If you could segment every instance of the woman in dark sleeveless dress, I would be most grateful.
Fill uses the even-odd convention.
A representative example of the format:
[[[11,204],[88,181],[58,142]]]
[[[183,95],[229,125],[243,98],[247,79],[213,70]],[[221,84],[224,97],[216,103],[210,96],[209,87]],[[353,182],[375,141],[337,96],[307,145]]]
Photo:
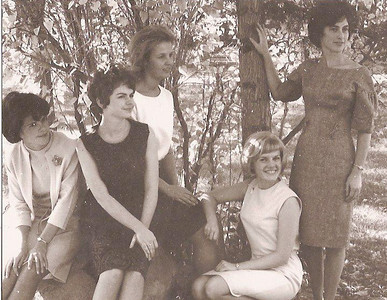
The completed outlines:
[[[82,217],[84,230],[88,236],[93,265],[99,277],[93,299],[142,299],[145,273],[158,245],[154,234],[148,229],[152,219],[157,202],[158,176],[157,153],[154,137],[147,125],[128,119],[133,108],[134,80],[130,72],[113,67],[107,73],[97,72],[90,87],[89,95],[93,105],[98,105],[102,113],[101,123],[78,141],[77,149],[80,163],[89,189],[85,200]]]
[[[305,61],[283,82],[279,79],[269,53],[265,35],[262,28],[258,27],[260,42],[252,41],[258,51],[263,57],[270,90],[274,100],[293,101],[303,96],[305,107],[305,125],[296,147],[289,186],[299,195],[303,203],[303,210],[300,223],[300,235],[302,246],[302,254],[306,261],[311,283],[314,299],[332,300],[335,296],[345,259],[345,248],[348,244],[353,205],[353,201],[359,194],[361,187],[361,175],[369,148],[377,102],[372,80],[367,69],[346,57],[344,51],[351,32],[354,28],[355,9],[345,1],[319,1],[312,11],[308,27],[310,41],[322,50],[322,55],[319,59]],[[358,132],[356,150],[351,135],[351,128]]]

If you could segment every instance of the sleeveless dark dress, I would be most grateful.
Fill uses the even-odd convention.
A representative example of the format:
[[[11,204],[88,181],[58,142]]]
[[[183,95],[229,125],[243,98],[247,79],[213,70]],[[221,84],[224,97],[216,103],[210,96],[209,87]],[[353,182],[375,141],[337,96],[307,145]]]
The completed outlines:
[[[143,208],[144,194],[145,157],[149,132],[148,125],[130,120],[131,128],[129,134],[121,143],[111,144],[104,141],[97,132],[97,126],[92,131],[81,137],[86,148],[93,158],[97,166],[101,178],[108,190],[109,194],[127,209],[131,214],[140,220]],[[82,211],[83,232],[87,238],[92,261],[95,272],[99,275],[105,271],[113,269],[119,269],[127,271],[137,271],[145,276],[149,263],[141,247],[137,243],[133,249],[129,248],[134,232],[117,221],[106,212],[97,202],[90,190],[87,191]]]

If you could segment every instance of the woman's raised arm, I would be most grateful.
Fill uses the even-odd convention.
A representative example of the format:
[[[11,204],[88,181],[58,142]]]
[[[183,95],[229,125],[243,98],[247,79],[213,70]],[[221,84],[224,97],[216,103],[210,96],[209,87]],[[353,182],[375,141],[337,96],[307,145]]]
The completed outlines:
[[[259,38],[259,41],[255,41],[254,39],[250,38],[251,43],[252,43],[257,51],[263,58],[266,76],[270,91],[272,96],[274,100],[279,101],[284,101],[284,102],[297,100],[301,95],[301,90],[297,82],[293,83],[286,82],[282,82],[275,67],[270,54],[268,47],[267,38],[263,28],[261,25],[257,24],[257,30]]]

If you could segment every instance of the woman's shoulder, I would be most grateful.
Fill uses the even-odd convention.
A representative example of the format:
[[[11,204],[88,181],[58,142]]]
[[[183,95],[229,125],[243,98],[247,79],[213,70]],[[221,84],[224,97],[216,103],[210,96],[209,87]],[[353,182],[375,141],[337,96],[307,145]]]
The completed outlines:
[[[167,89],[161,86],[159,86],[161,93],[164,93],[172,96],[172,93]]]
[[[295,192],[288,186],[284,180],[281,180],[278,185],[277,191],[278,195],[279,205],[279,209],[281,209],[286,201],[291,198],[295,198],[298,203],[301,209],[302,205],[302,204],[301,200]]]
[[[159,86],[161,93],[160,91],[160,96],[166,99],[174,101],[173,100],[173,96],[171,92],[167,89],[163,87]]]
[[[363,65],[357,64],[358,66],[357,70],[359,75],[359,79],[362,81],[369,82],[367,83],[372,82],[372,74],[370,70],[365,66]]]
[[[7,147],[7,151],[5,151],[5,163],[8,167],[15,161],[19,161],[24,152],[24,155],[28,155],[28,153],[26,149],[25,148],[23,152],[23,148],[22,141],[17,142],[8,146]]]
[[[131,126],[132,126],[136,129],[142,131],[149,131],[149,127],[148,124],[135,120],[131,119],[129,119]]]
[[[95,139],[96,136],[98,131],[98,125],[96,125],[89,128],[78,138],[82,141],[85,142],[89,142]]]
[[[355,83],[357,87],[366,90],[370,91],[374,89],[374,84],[372,78],[372,74],[370,70],[367,67],[356,62],[351,60],[351,61],[348,65],[348,69],[351,75],[351,77]]]
[[[317,66],[319,62],[319,59],[317,58],[310,58],[305,60],[299,65],[299,69],[301,67],[305,69],[312,68]]]
[[[285,200],[290,197],[296,197],[298,198],[297,194],[293,191],[283,179],[281,179],[277,186],[276,190],[275,190],[278,194],[282,196],[282,198],[285,198]]]
[[[150,131],[149,127],[147,124],[137,121],[130,119],[131,129],[130,128],[131,133],[128,136],[126,140],[130,142],[131,143],[147,143],[148,138]]]
[[[75,147],[76,143],[76,139],[74,138],[69,137],[63,133],[61,132],[52,131],[53,139],[53,145],[60,146],[66,145],[66,147]]]
[[[311,70],[313,70],[318,64],[318,60],[316,59],[307,59],[300,63],[296,68],[289,76],[289,78],[295,80],[293,79],[301,78]]]
[[[53,131],[52,134],[53,141],[51,146],[49,150],[47,151],[54,152],[59,152],[65,154],[71,155],[75,152],[77,141],[75,138],[68,137],[68,136],[61,132],[57,132]]]

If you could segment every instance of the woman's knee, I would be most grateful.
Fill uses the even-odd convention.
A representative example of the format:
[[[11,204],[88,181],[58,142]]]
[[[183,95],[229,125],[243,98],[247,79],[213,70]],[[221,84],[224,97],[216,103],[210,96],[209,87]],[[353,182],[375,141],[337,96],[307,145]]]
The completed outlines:
[[[139,272],[137,271],[126,271],[125,274],[125,280],[132,280],[138,282],[143,283],[145,279],[144,280],[144,276]]]
[[[191,287],[192,293],[195,299],[202,299],[206,282],[208,281],[208,277],[206,276],[199,276],[194,282]]]
[[[48,274],[48,270],[43,273],[37,273],[36,270],[35,266],[32,266],[30,269],[25,265],[20,273],[19,277],[18,277],[17,281],[31,283],[38,283]]]
[[[113,269],[105,271],[104,272],[100,274],[98,282],[99,281],[118,282],[122,282],[123,279],[125,274],[123,270],[117,269]]]
[[[228,290],[227,286],[225,286],[226,284],[222,278],[218,276],[217,276],[210,278],[205,285],[204,290],[205,296],[209,299],[217,299],[221,296],[227,294]]]

